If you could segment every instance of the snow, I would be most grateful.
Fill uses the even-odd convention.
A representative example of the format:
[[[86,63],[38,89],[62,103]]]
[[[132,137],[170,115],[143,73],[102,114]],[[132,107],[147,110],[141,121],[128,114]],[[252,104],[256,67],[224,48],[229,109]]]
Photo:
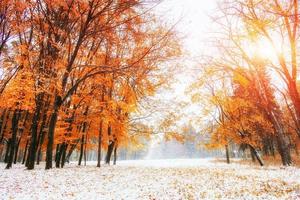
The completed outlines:
[[[101,168],[95,168],[96,162],[88,162],[88,166],[78,166],[74,163],[69,164],[63,169],[54,169],[45,171],[43,165],[37,167],[37,169],[31,171],[25,170],[24,166],[15,164],[11,170],[4,170],[5,165],[1,162],[0,167],[0,199],[106,199],[183,199],[300,199],[300,169],[295,167],[263,167],[235,164],[228,165],[211,159],[172,159],[170,160],[150,160],[128,161],[119,161],[116,166],[101,166]]]

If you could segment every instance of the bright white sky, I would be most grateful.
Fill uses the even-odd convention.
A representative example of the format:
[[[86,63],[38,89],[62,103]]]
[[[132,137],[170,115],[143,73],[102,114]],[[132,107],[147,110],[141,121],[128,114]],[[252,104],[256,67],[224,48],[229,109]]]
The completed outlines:
[[[161,19],[170,23],[170,25],[179,22],[176,27],[177,32],[183,37],[183,51],[184,57],[182,63],[179,64],[184,71],[179,77],[178,76],[179,81],[176,88],[176,93],[183,93],[184,89],[191,80],[189,76],[194,73],[189,70],[195,68],[199,60],[199,56],[203,55],[204,51],[206,53],[209,48],[206,42],[209,36],[209,32],[212,31],[211,26],[211,20],[209,16],[213,14],[217,6],[217,0],[163,0],[161,4],[156,8],[157,12]]]
[[[200,61],[200,56],[207,53],[210,48],[207,44],[207,40],[212,30],[212,22],[209,16],[213,15],[216,9],[218,0],[164,0],[158,7],[157,12],[161,17],[164,21],[169,21],[171,25],[179,21],[179,22],[176,28],[180,36],[183,36],[183,51],[184,57],[182,63],[179,64],[184,71],[178,77],[179,81],[176,85],[176,94],[183,95],[185,89],[191,82],[191,81],[196,74],[190,69],[195,69]]]
[[[160,103],[162,108],[167,107],[166,110],[171,110],[176,112],[179,114],[184,114],[187,116],[182,118],[185,124],[192,116],[192,114],[200,114],[201,111],[193,105],[189,104],[188,108],[183,108],[177,105],[180,101],[188,102],[190,99],[185,93],[186,88],[191,84],[196,76],[200,76],[200,72],[195,73],[192,69],[200,67],[198,63],[200,62],[199,57],[205,53],[206,54],[209,48],[206,44],[205,39],[209,38],[209,34],[212,30],[211,20],[209,16],[213,15],[219,0],[162,0],[162,2],[154,8],[154,12],[160,20],[169,24],[171,28],[174,24],[178,24],[175,29],[182,41],[181,42],[183,46],[182,50],[183,54],[182,58],[175,63],[179,70],[176,70],[176,76],[171,87],[173,88],[169,90],[162,89],[158,91],[158,93],[153,99],[156,103],[149,103],[155,108],[149,108],[157,111],[150,116],[146,118],[146,123],[149,124],[157,125],[156,121],[160,118],[165,118],[163,109],[156,109],[156,107],[161,108],[155,104]],[[142,110],[142,115],[150,112],[147,108],[144,114]]]
[[[205,47],[203,43],[208,36],[209,30],[210,32],[211,22],[209,15],[213,14],[217,5],[217,0],[164,0],[157,8],[159,14],[163,20],[169,21],[174,23],[180,20],[180,21],[177,27],[178,31],[185,36],[184,44],[186,49],[190,52],[192,56],[197,56],[205,51]]]
[[[217,0],[164,0],[161,4],[155,8],[155,12],[163,22],[167,22],[171,25],[179,21],[177,25],[176,30],[183,39],[183,57],[178,64],[180,71],[176,77],[176,81],[172,86],[173,90],[167,91],[163,90],[157,97],[171,106],[181,101],[189,101],[189,97],[186,96],[185,89],[191,84],[195,77],[201,75],[196,73],[192,69],[199,67],[197,63],[200,63],[199,57],[208,51],[209,47],[206,42],[210,32],[212,31],[212,24],[209,16],[214,14],[214,12],[217,6]],[[195,106],[191,104],[187,108],[181,109],[175,106],[176,112],[185,114],[187,116],[182,118],[182,122],[187,123],[188,119],[193,117],[191,115],[198,115],[202,112]],[[174,109],[170,107],[169,109]]]

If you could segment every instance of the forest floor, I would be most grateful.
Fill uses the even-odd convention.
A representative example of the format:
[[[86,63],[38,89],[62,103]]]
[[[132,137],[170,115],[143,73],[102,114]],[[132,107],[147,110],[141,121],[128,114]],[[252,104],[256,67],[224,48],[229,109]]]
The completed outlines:
[[[295,167],[286,167],[270,166],[266,167],[252,166],[234,163],[229,165],[209,159],[179,159],[177,160],[156,160],[122,161],[118,162],[116,166],[101,166],[101,168],[96,168],[94,162],[88,162],[86,166],[77,166],[76,163],[67,164],[65,168],[61,169],[44,170],[42,165],[31,171],[25,170],[23,166],[15,164],[11,170],[4,170],[5,165],[1,162],[0,167],[0,199],[101,199],[178,199],[300,199],[300,169]]]

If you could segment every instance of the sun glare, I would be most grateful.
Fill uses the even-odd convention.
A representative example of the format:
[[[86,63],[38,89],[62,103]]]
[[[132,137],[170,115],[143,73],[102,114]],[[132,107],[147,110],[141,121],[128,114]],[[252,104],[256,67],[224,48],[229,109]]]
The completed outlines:
[[[254,42],[250,42],[247,44],[247,48],[251,57],[254,57],[273,62],[277,60],[277,52],[281,51],[279,45],[275,44],[274,45],[266,39],[260,39]]]

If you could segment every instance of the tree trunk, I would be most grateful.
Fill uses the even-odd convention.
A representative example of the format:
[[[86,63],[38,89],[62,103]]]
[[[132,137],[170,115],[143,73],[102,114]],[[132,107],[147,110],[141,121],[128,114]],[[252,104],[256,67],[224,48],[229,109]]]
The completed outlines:
[[[43,129],[40,131],[40,135],[39,140],[41,141],[39,141],[37,153],[36,164],[39,165],[41,158],[42,151],[42,147],[44,142],[45,135],[45,131],[43,131]],[[43,126],[41,127],[42,129],[43,127]]]
[[[68,144],[65,144],[63,149],[61,163],[61,168],[63,168],[65,164],[66,158],[66,153],[68,146]]]
[[[250,153],[252,160],[252,162],[255,162],[255,158],[256,158],[255,154],[254,149],[250,147],[249,150],[250,148]]]
[[[22,164],[25,164],[27,153],[28,147],[28,143],[29,143],[28,139],[27,139],[25,147],[25,151],[23,157]]]
[[[295,109],[296,114],[298,121],[300,118],[300,98],[299,93],[297,88],[297,84],[295,80],[291,79],[288,79],[288,86],[289,94],[291,98],[293,105]]]
[[[103,121],[101,120],[99,129],[98,142],[97,162],[97,167],[100,167],[101,163],[101,149],[102,135]]]
[[[58,152],[57,150],[55,162],[56,168],[59,168],[60,167],[60,163],[62,155],[62,154],[64,147],[64,143],[63,143],[59,145]]]
[[[42,107],[42,102],[44,94],[43,93],[39,93],[36,99],[36,107],[32,121],[31,130],[31,140],[28,153],[28,164],[27,169],[29,170],[34,169],[35,160],[36,156],[37,144],[37,140],[38,124],[40,119],[40,115]]]
[[[256,149],[250,145],[249,146],[251,150],[251,152],[252,150],[254,155],[258,161],[260,165],[260,166],[264,166],[263,162],[258,153]]]
[[[291,157],[290,153],[289,148],[284,139],[282,136],[278,135],[277,138],[278,151],[281,157],[282,163],[284,166],[288,166],[291,165],[292,161],[291,163]]]
[[[59,145],[57,152],[56,161],[55,159],[56,164],[56,168],[59,168],[60,166],[63,167],[65,163],[66,151],[67,145],[64,141],[63,143]]]
[[[47,113],[49,109],[50,105],[50,95],[47,95],[47,99],[43,110],[42,113],[43,113],[42,122],[40,126],[39,135],[37,145],[37,150],[36,164],[39,165],[41,159],[42,153],[42,148],[45,138],[45,134],[46,136],[47,131],[45,130],[48,124],[46,123],[50,122],[47,120]]]
[[[46,164],[45,169],[51,169],[52,167],[52,155],[53,151],[54,137],[55,128],[57,120],[58,111],[58,107],[56,106],[54,107],[56,107],[52,114],[51,115],[49,124],[48,139],[46,154]]]
[[[21,137],[20,137],[17,142],[16,147],[14,158],[14,164],[16,164],[18,155],[19,147],[21,139]]]
[[[226,160],[227,164],[231,164],[230,163],[229,150],[228,145],[225,145],[226,155]]]
[[[59,156],[60,152],[60,147],[63,145],[61,144],[57,144],[56,147],[55,160],[55,164],[56,168],[59,168],[59,164],[60,154]]]
[[[110,163],[111,156],[114,148],[115,141],[110,141],[110,145],[109,143],[107,153],[105,160],[105,163],[109,165]]]
[[[275,112],[270,114],[272,124],[273,124],[274,129],[276,132],[276,137],[278,150],[281,157],[282,163],[285,166],[290,165],[292,161],[288,144],[287,143],[285,137],[286,137],[285,134],[284,130],[282,126],[282,122],[278,120],[280,120],[280,116],[277,116]]]
[[[60,96],[56,95],[55,96],[55,101],[53,111],[50,118],[48,136],[48,141],[46,153],[46,165],[45,169],[51,169],[52,167],[52,156],[53,152],[54,136],[55,130],[58,114],[59,109],[62,104],[62,100]]]
[[[72,154],[80,140],[81,139],[78,139],[75,144],[72,144],[67,156],[66,157],[66,162],[70,163],[68,162],[70,162],[70,158]]]
[[[81,139],[80,152],[79,160],[78,165],[81,165],[83,155],[84,141],[84,134],[83,134]]]
[[[114,158],[113,165],[116,165],[117,157],[117,145],[115,145],[114,152]]]
[[[4,133],[7,126],[7,123],[9,115],[9,110],[7,116],[6,115],[6,109],[4,109],[4,110],[1,117],[0,122],[1,122],[0,125],[0,145],[3,141],[4,137]]]
[[[84,148],[84,164],[86,167],[87,155],[87,133],[85,137]]]
[[[8,169],[12,167],[13,160],[15,149],[16,143],[16,139],[18,128],[18,123],[20,112],[19,110],[15,110],[13,115],[12,122],[12,133],[10,149],[8,160],[7,164],[6,169]]]
[[[9,152],[11,147],[10,148],[11,144],[11,138],[9,138],[6,145],[6,148],[4,160],[5,163],[8,163],[9,156]]]
[[[44,130],[45,126],[45,124],[44,126],[42,121],[42,123],[40,132],[40,136],[39,141],[40,139],[38,146],[37,154],[37,158],[35,159],[37,159],[37,163],[35,164],[39,165],[42,155],[42,149],[45,137],[46,131]]]

